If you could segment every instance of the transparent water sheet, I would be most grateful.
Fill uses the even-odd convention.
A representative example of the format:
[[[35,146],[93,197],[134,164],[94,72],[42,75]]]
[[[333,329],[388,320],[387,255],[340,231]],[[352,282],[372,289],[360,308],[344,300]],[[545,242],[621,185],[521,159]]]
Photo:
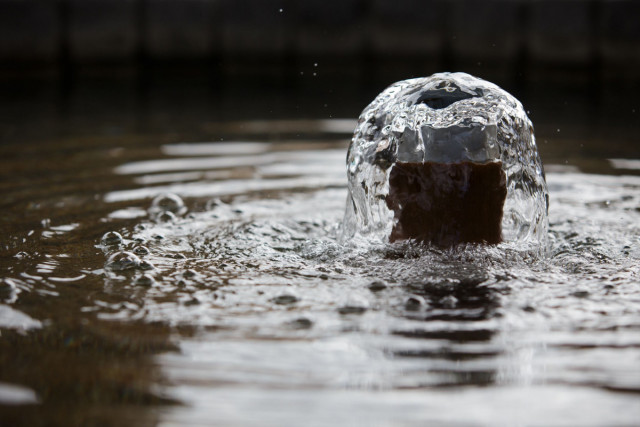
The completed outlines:
[[[394,214],[388,203],[390,174],[396,164],[432,162],[446,164],[459,164],[464,161],[479,164],[499,162],[505,175],[507,192],[501,224],[503,242],[517,243],[520,248],[547,248],[548,210],[548,192],[542,163],[537,150],[532,123],[518,100],[494,84],[464,73],[439,73],[425,78],[418,78],[397,82],[382,92],[361,114],[347,155],[348,187],[349,191],[343,226],[343,240],[359,237],[372,241],[387,242],[395,223]]]

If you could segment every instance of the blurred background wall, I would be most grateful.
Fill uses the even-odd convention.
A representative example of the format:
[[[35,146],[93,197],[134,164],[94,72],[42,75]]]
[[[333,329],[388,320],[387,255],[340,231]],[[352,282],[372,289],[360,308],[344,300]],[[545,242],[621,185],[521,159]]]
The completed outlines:
[[[355,117],[372,97],[393,81],[440,71],[464,71],[492,80],[533,106],[545,122],[568,112],[584,123],[598,121],[604,111],[624,110],[621,124],[637,117],[631,97],[640,94],[640,0],[339,0],[0,0],[0,90],[4,91],[3,111],[10,115],[36,108],[59,111],[93,111],[99,116],[164,106],[175,111],[229,118],[243,101],[242,114],[257,116],[282,115]],[[212,99],[228,102],[220,108]],[[611,112],[609,120],[620,118]]]
[[[0,0],[0,60],[3,65],[58,65],[62,67],[101,63],[147,65],[154,62],[206,61],[219,65],[224,73],[234,73],[243,62],[277,68],[277,72],[291,72],[297,62],[309,57],[365,67],[384,62],[390,67],[418,64],[446,69],[461,67],[495,67],[518,74],[530,67],[561,66],[569,68],[586,68],[595,73],[610,71],[636,73],[640,66],[640,2],[633,0],[396,0],[342,0],[338,1],[304,0]]]

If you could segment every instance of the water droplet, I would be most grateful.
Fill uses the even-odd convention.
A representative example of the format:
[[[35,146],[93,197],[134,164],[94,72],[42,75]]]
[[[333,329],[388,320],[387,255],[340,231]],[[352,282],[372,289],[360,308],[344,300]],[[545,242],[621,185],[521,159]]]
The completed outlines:
[[[183,215],[187,210],[182,199],[178,195],[167,193],[169,194],[162,194],[155,197],[152,202],[149,211],[151,213],[157,214],[161,212],[171,212],[177,215]]]
[[[111,231],[104,234],[101,239],[101,243],[105,246],[114,246],[119,245],[122,243],[123,239],[121,235],[117,232],[113,231]]]
[[[141,262],[140,258],[136,255],[130,252],[124,251],[120,251],[122,252],[117,252],[110,256],[106,266],[110,269],[116,271],[121,271],[133,269],[140,267]]]

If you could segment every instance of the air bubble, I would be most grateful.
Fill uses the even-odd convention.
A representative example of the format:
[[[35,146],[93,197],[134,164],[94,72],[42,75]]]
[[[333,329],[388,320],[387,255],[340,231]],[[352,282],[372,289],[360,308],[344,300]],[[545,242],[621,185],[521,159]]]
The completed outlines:
[[[360,315],[366,312],[368,308],[360,306],[354,306],[348,305],[346,306],[340,307],[338,310],[339,314],[344,315]]]
[[[313,326],[313,322],[307,318],[301,317],[303,318],[299,318],[292,321],[288,324],[292,329],[296,329],[301,330],[309,329]]]
[[[404,306],[405,310],[410,311],[416,311],[420,309],[424,303],[424,301],[422,298],[415,296],[410,296],[405,302]]]
[[[134,253],[139,256],[145,256],[149,254],[150,252],[150,251],[147,247],[143,246],[138,246],[133,249],[133,251]]]
[[[157,214],[156,219],[157,222],[162,223],[172,223],[176,221],[177,219],[176,215],[173,212],[169,211],[165,211]]]
[[[299,300],[296,296],[288,294],[284,294],[276,297],[272,299],[272,302],[279,305],[286,305],[293,304],[299,301]]]
[[[115,246],[119,245],[123,242],[123,238],[120,233],[113,231],[111,231],[106,233],[102,236],[101,241],[102,245],[107,246]]]
[[[156,282],[154,278],[147,274],[143,274],[143,275],[139,277],[135,280],[134,285],[138,286],[149,287],[153,286]]]
[[[368,286],[368,287],[371,292],[379,292],[387,288],[387,285],[383,282],[378,280],[373,282]]]
[[[198,274],[195,270],[191,269],[188,269],[183,272],[183,277],[188,279],[195,278]]]
[[[158,214],[162,212],[171,212],[176,215],[183,215],[187,210],[182,199],[178,196],[174,194],[169,193],[159,195],[154,198],[149,209],[149,213],[154,214]]]
[[[155,266],[151,263],[145,260],[142,260],[140,264],[140,269],[143,270],[154,270],[155,268]]]
[[[211,199],[206,202],[205,207],[206,210],[212,210],[224,204],[219,198],[213,198],[215,199]]]
[[[108,260],[106,266],[110,269],[114,271],[123,271],[132,269],[136,269],[140,267],[141,262],[140,258],[136,255],[130,252],[124,251],[113,253]]]

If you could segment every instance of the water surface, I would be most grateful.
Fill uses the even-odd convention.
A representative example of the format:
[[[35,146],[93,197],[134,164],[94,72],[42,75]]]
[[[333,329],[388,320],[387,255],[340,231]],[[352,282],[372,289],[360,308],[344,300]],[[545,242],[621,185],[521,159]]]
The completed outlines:
[[[634,149],[617,158],[580,158],[567,165],[558,152],[541,144],[550,192],[550,255],[544,259],[507,245],[431,250],[413,244],[374,245],[338,239],[346,198],[345,154],[354,121],[344,120],[219,122],[211,130],[216,140],[184,140],[165,135],[142,134],[71,138],[2,146],[2,240],[0,263],[0,416],[10,424],[232,425],[458,425],[634,425],[640,416],[640,174]],[[178,196],[159,204],[175,211],[168,214],[152,200],[163,193]],[[107,232],[118,232],[119,238],[102,239]]]

